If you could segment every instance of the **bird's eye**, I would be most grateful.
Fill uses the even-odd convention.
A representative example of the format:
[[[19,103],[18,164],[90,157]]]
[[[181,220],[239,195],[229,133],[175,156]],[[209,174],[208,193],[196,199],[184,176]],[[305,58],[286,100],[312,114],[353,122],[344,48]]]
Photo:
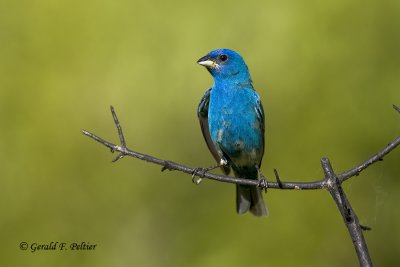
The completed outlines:
[[[223,54],[219,56],[219,59],[223,62],[227,60],[228,59],[227,55]]]

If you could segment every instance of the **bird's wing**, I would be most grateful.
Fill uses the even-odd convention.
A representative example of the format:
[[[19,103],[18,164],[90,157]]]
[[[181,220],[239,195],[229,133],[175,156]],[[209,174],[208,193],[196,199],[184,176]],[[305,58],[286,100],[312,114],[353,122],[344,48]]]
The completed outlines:
[[[208,119],[208,112],[209,108],[210,96],[212,88],[211,88],[207,90],[202,98],[198,107],[198,116],[203,136],[210,151],[213,156],[218,163],[220,163],[221,159],[216,149],[214,144],[211,139],[209,128]],[[230,171],[230,167],[228,166],[221,166],[221,168],[226,175],[228,175]]]
[[[265,141],[265,116],[263,107],[259,95],[257,98],[256,105],[255,110],[256,108],[257,118],[260,124],[260,128],[262,132],[262,139],[263,153],[264,155]],[[261,167],[261,160],[259,164]]]

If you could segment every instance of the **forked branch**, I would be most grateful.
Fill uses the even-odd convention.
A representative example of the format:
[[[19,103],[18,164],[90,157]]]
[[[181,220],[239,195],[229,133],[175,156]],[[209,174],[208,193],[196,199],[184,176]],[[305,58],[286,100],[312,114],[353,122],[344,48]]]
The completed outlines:
[[[397,137],[386,146],[363,162],[351,169],[339,174],[335,173],[328,158],[322,158],[321,163],[325,176],[323,179],[307,182],[282,182],[276,169],[274,171],[277,182],[252,180],[215,174],[210,172],[199,172],[197,168],[193,168],[171,161],[161,159],[131,150],[127,147],[120,123],[113,107],[111,105],[111,112],[117,129],[121,146],[109,142],[85,130],[81,131],[86,135],[107,147],[113,152],[115,151],[120,152],[113,161],[114,163],[125,156],[129,156],[162,166],[162,171],[167,170],[171,170],[180,171],[189,174],[193,177],[205,178],[218,181],[237,184],[257,186],[266,189],[295,189],[302,190],[327,189],[335,202],[343,218],[348,230],[355,248],[359,260],[360,266],[372,266],[372,262],[368,250],[363,234],[363,230],[370,230],[369,227],[360,225],[356,215],[342,188],[341,184],[352,177],[357,176],[364,170],[373,164],[381,160],[400,144],[400,136]],[[393,108],[400,113],[400,108],[394,105]]]

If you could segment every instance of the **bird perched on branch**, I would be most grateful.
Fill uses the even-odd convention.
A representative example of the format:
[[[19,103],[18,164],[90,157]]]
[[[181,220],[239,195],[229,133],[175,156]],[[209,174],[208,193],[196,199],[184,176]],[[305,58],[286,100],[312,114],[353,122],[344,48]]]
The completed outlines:
[[[214,79],[214,85],[206,91],[198,107],[198,115],[203,135],[210,151],[223,171],[227,176],[232,168],[236,177],[257,180],[264,151],[264,134],[265,130],[264,123],[264,112],[259,96],[253,87],[252,82],[247,66],[242,58],[237,52],[227,49],[219,49],[210,52],[196,62],[208,69]],[[261,188],[253,186],[236,185],[236,208],[239,215],[249,211],[256,216],[266,216],[268,212],[263,200]]]

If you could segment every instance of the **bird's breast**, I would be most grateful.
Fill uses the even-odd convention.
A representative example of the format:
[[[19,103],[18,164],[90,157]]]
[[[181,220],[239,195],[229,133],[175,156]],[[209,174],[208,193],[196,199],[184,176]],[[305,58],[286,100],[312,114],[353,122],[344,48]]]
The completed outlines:
[[[242,98],[235,96],[226,95],[217,98],[215,94],[211,99],[208,114],[210,134],[214,144],[232,159],[237,166],[242,165],[255,164],[261,160],[263,148],[263,138],[256,112],[254,104],[248,99]]]

